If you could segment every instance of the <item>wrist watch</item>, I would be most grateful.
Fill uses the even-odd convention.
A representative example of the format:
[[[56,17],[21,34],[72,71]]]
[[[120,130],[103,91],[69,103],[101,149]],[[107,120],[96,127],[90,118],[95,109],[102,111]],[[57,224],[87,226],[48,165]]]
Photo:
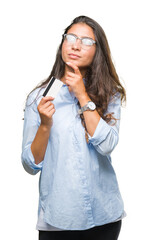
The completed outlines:
[[[82,114],[83,112],[88,110],[93,111],[96,109],[96,106],[94,102],[91,101],[87,101],[89,102],[78,110],[78,114]]]

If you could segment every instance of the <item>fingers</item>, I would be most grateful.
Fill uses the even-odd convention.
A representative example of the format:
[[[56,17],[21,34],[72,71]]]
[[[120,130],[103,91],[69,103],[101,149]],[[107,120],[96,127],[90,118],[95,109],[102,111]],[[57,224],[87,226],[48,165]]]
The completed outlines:
[[[46,116],[46,112],[50,112],[53,108],[54,110],[54,105],[53,104],[49,102],[50,103],[47,103],[43,105],[39,106],[41,105],[38,105],[38,110],[40,114],[45,114]]]
[[[54,98],[50,96],[46,96],[48,97],[43,97],[40,102],[38,106],[38,108],[43,108],[43,109],[48,107],[49,105],[54,104],[50,101],[54,100]]]
[[[43,104],[48,101],[53,101],[55,99],[51,96],[46,96],[42,98],[40,102],[42,104]]]
[[[51,118],[52,116],[55,112],[55,108],[51,108],[53,109],[48,110],[47,114],[48,118]]]
[[[50,106],[54,106],[54,104],[50,101],[45,102],[42,106],[43,109],[45,109],[49,107]]]
[[[66,62],[66,64],[72,68],[74,70],[75,74],[81,75],[79,68],[73,63],[71,62]]]
[[[67,77],[71,77],[74,78],[75,77],[75,73],[69,72],[67,72],[66,75]]]
[[[39,112],[40,116],[48,116],[46,117],[52,116],[55,111],[54,104],[49,100],[53,100],[55,98],[48,96],[47,97],[43,97],[40,102],[37,108]]]
[[[53,110],[55,110],[54,105],[52,104],[50,105],[46,108],[45,109],[48,113]]]

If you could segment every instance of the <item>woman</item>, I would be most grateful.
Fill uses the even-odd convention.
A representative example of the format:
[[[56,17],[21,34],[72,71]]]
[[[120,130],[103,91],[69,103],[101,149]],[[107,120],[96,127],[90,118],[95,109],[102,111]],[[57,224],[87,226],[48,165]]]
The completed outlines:
[[[39,185],[39,202],[37,227],[40,240],[51,239],[85,239],[114,240],[118,238],[121,226],[121,220],[124,214],[123,202],[120,193],[115,173],[112,166],[110,154],[118,143],[118,138],[121,102],[126,99],[125,91],[120,82],[112,61],[108,44],[105,34],[99,24],[92,19],[85,16],[81,16],[74,19],[71,25],[66,28],[60,45],[57,54],[54,66],[48,79],[42,83],[34,90],[30,93],[26,104],[24,120],[24,129],[22,153],[22,162],[26,171],[31,174],[35,174],[41,171]],[[48,96],[42,97],[43,93],[52,76],[62,81],[63,84],[55,98]]]

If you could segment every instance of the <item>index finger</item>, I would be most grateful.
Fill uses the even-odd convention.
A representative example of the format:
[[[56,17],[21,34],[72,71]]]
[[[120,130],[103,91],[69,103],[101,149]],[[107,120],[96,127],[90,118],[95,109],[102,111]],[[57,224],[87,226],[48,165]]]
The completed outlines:
[[[72,68],[73,68],[73,69],[76,74],[80,74],[80,70],[79,69],[74,63],[70,62],[66,62],[66,64]]]
[[[46,96],[44,97],[40,100],[44,103],[48,101],[53,101],[54,99],[54,97],[50,96]]]

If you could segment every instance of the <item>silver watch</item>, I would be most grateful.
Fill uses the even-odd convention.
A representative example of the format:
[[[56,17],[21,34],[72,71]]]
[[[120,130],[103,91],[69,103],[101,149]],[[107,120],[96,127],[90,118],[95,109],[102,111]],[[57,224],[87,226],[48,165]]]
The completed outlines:
[[[78,114],[81,114],[85,111],[89,110],[94,111],[96,108],[96,106],[94,102],[90,101],[88,101],[88,103],[82,107],[80,107],[82,108],[78,110]]]

